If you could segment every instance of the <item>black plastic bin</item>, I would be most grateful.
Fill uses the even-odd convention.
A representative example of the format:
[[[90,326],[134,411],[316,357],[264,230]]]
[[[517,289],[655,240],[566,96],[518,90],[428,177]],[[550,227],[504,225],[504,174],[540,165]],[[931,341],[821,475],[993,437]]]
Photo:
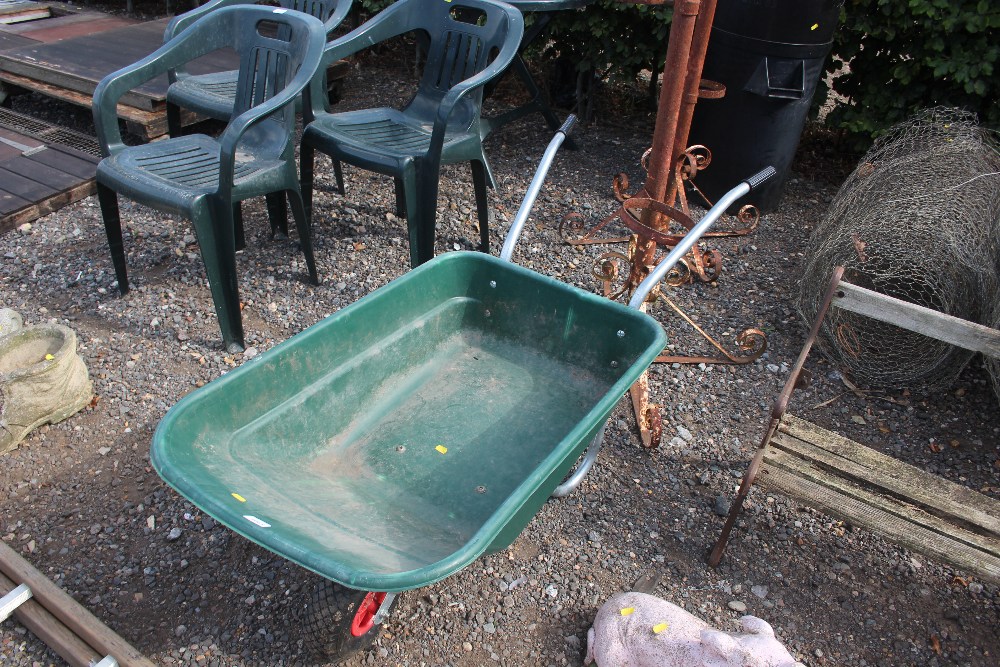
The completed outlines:
[[[789,171],[838,21],[844,0],[719,0],[705,62],[702,78],[725,84],[726,96],[719,100],[701,100],[696,107],[689,143],[705,145],[712,151],[712,165],[697,174],[695,183],[714,201],[748,173],[753,173],[768,165],[775,166],[777,176],[752,194],[752,202],[763,211],[775,210],[780,203]],[[732,212],[748,201],[741,200],[731,208]]]

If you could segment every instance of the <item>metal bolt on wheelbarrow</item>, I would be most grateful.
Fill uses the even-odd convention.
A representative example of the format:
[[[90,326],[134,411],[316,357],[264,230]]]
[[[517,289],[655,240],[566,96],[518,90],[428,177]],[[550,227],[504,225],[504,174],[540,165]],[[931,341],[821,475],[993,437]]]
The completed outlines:
[[[432,584],[511,544],[573,467],[589,443],[598,443],[608,416],[623,394],[663,349],[667,338],[661,326],[646,314],[534,272],[508,260],[553,155],[569,129],[570,120],[552,140],[500,258],[470,251],[442,254],[179,401],[162,420],[153,438],[151,459],[160,477],[204,512],[250,540],[332,582],[323,589],[337,607],[318,621],[336,635],[321,643],[337,658],[369,643],[396,593]],[[653,275],[664,274],[678,258],[673,252]],[[566,493],[583,475],[577,472],[561,490]]]

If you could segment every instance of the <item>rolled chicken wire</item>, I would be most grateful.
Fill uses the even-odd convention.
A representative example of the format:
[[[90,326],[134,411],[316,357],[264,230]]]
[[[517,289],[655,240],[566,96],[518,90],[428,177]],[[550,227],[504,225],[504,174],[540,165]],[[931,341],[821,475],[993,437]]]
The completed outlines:
[[[797,307],[808,323],[814,319],[833,267],[845,265],[845,279],[861,286],[980,324],[990,324],[1000,283],[1000,151],[995,135],[979,127],[974,114],[955,109],[934,107],[893,128],[870,149],[840,189],[811,238]],[[873,386],[933,389],[953,384],[973,353],[863,316],[833,308],[827,316],[822,329],[823,348],[858,381]]]

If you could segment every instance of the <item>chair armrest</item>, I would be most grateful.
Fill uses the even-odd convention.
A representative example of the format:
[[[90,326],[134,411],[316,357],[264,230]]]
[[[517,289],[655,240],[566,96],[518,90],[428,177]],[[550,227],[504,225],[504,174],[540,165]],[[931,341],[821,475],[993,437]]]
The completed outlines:
[[[92,98],[92,111],[98,140],[104,157],[115,154],[124,148],[118,123],[117,106],[120,99],[126,92],[186,62],[194,57],[187,50],[175,48],[175,45],[169,43],[163,45],[145,58],[105,76],[97,86]]]

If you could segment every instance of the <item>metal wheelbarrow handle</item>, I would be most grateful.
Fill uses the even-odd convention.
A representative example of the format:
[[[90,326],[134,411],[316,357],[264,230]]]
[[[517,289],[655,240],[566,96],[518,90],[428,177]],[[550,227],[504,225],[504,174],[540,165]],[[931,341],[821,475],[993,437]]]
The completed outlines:
[[[576,115],[570,114],[549,143],[538,166],[524,198],[507,234],[499,257],[506,261],[511,261],[514,248],[519,239],[532,208],[556,154],[577,120]]]
[[[684,235],[682,239],[656,267],[646,277],[637,287],[628,304],[632,308],[640,308],[650,292],[679,262],[683,256],[687,253],[734,202],[758,187],[776,174],[774,167],[769,166],[743,181],[722,196],[716,204]]]
[[[628,305],[638,309],[651,291],[698,241],[734,202],[758,187],[776,174],[774,167],[769,166],[748,178],[729,191],[712,207],[643,281],[637,287]],[[499,258],[511,262],[514,250],[556,154],[577,120],[575,115],[571,114],[549,142],[505,239]]]
[[[775,175],[775,169],[769,166],[741,183],[726,193],[684,237],[644,280],[638,286],[629,303],[630,308],[640,309],[652,288],[659,283],[732,203],[751,191]],[[565,481],[556,488],[551,495],[556,498],[565,497],[577,488],[595,462],[601,447],[607,425],[606,421],[587,450],[583,460]]]

